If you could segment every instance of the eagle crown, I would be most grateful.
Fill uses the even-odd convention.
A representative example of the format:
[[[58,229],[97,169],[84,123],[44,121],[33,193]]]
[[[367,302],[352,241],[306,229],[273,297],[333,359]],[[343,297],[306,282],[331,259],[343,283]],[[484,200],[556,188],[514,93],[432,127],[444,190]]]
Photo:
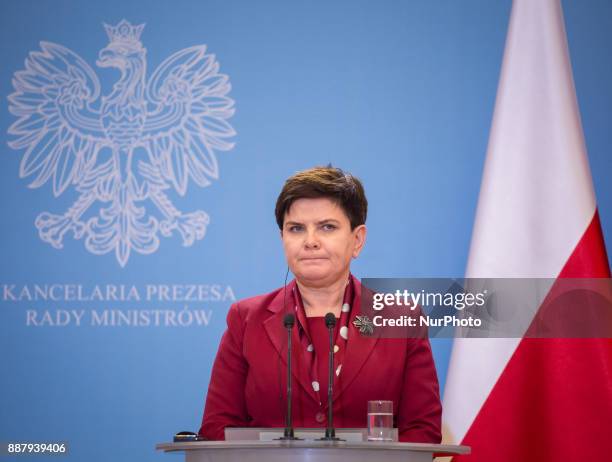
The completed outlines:
[[[141,47],[140,36],[144,28],[145,24],[133,26],[126,20],[124,19],[116,25],[118,26],[112,26],[104,23],[104,26],[111,44],[124,44],[128,45],[133,44]]]

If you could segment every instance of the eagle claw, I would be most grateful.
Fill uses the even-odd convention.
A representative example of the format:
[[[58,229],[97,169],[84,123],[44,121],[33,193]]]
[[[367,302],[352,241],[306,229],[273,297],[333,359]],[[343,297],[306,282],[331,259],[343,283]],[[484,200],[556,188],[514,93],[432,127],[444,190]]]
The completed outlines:
[[[35,224],[39,231],[39,235],[42,240],[50,244],[55,248],[60,250],[63,246],[63,238],[67,231],[72,230],[76,239],[82,237],[85,231],[85,226],[82,222],[74,221],[73,217],[69,215],[57,215],[44,212],[37,217]]]
[[[174,229],[178,230],[182,237],[184,246],[189,246],[193,244],[195,240],[199,240],[203,238],[207,227],[209,223],[209,217],[204,211],[197,211],[192,213],[178,215],[170,220],[163,220],[160,224],[160,230],[162,234],[167,237],[171,235]]]

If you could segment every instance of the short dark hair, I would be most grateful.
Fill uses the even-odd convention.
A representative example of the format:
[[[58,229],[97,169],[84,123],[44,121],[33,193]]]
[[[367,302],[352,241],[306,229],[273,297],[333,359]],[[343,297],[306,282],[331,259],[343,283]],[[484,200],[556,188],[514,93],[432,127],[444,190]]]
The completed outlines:
[[[316,167],[298,172],[287,179],[282,190],[277,199],[275,210],[275,215],[278,226],[282,230],[285,215],[295,201],[302,198],[327,198],[339,205],[348,217],[352,230],[360,225],[365,224],[367,215],[367,201],[363,186],[359,179],[339,168],[330,166],[324,167]]]

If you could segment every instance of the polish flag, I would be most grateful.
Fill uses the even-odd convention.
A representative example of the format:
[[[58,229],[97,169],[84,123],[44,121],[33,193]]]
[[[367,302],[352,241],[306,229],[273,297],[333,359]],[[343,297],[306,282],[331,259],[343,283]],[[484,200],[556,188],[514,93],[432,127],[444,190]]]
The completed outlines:
[[[514,0],[513,4],[466,274],[473,278],[608,278],[610,273],[597,210],[572,76],[561,5],[558,0]],[[612,460],[612,339],[547,339],[519,338],[515,339],[455,339],[445,388],[443,417],[445,442],[472,446],[472,454],[453,459],[475,461],[579,461]]]

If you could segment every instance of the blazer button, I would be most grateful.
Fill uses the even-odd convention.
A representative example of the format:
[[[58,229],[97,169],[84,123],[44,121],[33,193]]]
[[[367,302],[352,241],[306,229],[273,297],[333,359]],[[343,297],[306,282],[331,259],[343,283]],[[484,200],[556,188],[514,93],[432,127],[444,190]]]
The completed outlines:
[[[319,423],[321,423],[325,421],[325,414],[321,412],[318,412],[315,416],[316,421]]]

